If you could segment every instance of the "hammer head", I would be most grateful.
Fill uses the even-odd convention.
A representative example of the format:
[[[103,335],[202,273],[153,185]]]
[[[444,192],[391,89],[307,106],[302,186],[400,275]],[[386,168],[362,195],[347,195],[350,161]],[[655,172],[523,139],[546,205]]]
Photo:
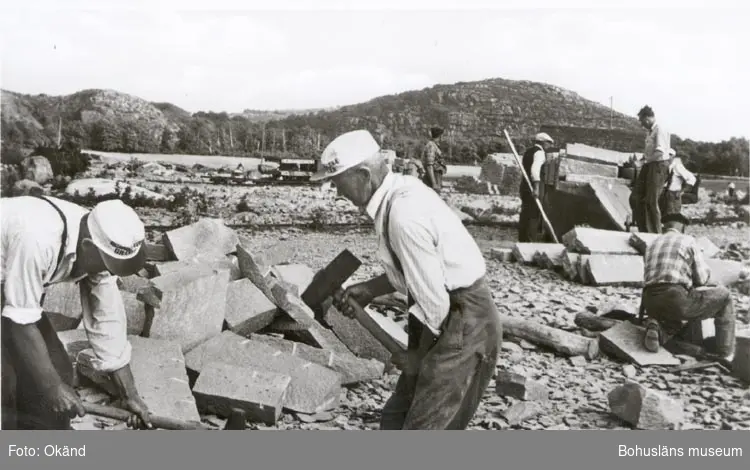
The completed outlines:
[[[312,281],[303,294],[301,298],[311,309],[316,310],[327,298],[332,296],[336,290],[340,288],[343,283],[361,266],[362,262],[348,250],[346,248],[332,261],[327,266],[316,273]]]

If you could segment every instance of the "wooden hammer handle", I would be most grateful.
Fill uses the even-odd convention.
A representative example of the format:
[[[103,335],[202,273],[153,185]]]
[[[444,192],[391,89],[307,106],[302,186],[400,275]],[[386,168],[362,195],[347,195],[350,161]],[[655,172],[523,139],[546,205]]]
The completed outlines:
[[[154,427],[169,430],[190,430],[209,429],[200,422],[184,421],[172,418],[152,415],[150,419]],[[122,421],[126,421],[133,415],[129,411],[110,406],[88,403],[84,403],[84,408],[87,413],[105,417]]]

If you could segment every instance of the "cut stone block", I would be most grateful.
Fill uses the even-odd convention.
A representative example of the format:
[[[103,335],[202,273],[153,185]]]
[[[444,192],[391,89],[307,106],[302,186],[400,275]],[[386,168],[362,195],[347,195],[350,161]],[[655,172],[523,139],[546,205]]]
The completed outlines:
[[[633,382],[629,382],[612,390],[608,395],[608,400],[611,411],[615,415],[638,429],[649,430],[678,430],[685,421],[682,404],[678,401],[659,392],[647,388],[642,385]]]
[[[303,293],[311,283],[316,273],[308,266],[303,264],[280,264],[271,267],[271,273],[277,278],[296,286],[299,294]]]
[[[497,260],[501,262],[511,262],[513,259],[513,248],[491,248],[490,254],[491,258]]]
[[[230,416],[234,408],[242,409],[250,421],[259,421],[269,425],[275,424],[281,415],[286,394],[292,379],[289,375],[280,374],[261,369],[246,367],[240,367],[224,363],[214,362],[206,365],[196,381],[193,390],[199,409],[225,418]]]
[[[278,312],[276,305],[264,295],[257,286],[248,279],[242,279],[230,282],[228,288],[225,320],[230,330],[243,336],[260,330],[271,324]]]
[[[286,353],[298,356],[309,361],[329,368],[341,374],[342,385],[348,385],[378,378],[382,376],[384,371],[384,363],[375,360],[358,358],[351,353],[341,353],[314,347],[308,345],[271,336],[257,334],[251,336],[251,339],[258,340]]]
[[[609,254],[636,255],[640,254],[637,249],[630,244],[631,233],[605,230],[585,227],[577,227],[562,236],[562,242],[569,251],[584,254]]]
[[[331,306],[326,312],[325,321],[332,329],[335,334],[347,347],[352,353],[362,358],[374,359],[386,364],[390,364],[391,353],[363,326],[355,319],[346,317],[339,311],[335,307]]]
[[[742,273],[745,268],[741,262],[713,258],[715,259],[706,259],[706,264],[710,267],[711,271],[710,283],[725,286],[730,286],[740,281]]]
[[[137,275],[130,275],[132,276],[118,277],[118,288],[122,291],[132,293],[136,293],[142,288],[148,285],[150,279]]]
[[[136,293],[121,291],[121,295],[125,309],[127,320],[127,331],[129,335],[142,335],[146,321],[146,313],[145,304],[139,300]]]
[[[228,270],[217,270],[206,267],[197,267],[182,270],[152,279],[149,288],[140,291],[138,295],[139,299],[154,307],[154,314],[150,324],[144,330],[143,335],[151,338],[175,340],[181,344],[184,353],[201,342],[220,333],[225,319],[226,301],[230,274]]]
[[[596,175],[614,178],[618,177],[618,166],[614,165],[597,163],[561,156],[558,175],[563,176],[571,174],[588,175]]]
[[[135,336],[128,337],[132,347],[132,352],[130,365],[137,390],[152,414],[187,421],[200,421],[195,400],[190,389],[185,367],[184,357],[179,342],[146,338]],[[93,353],[92,349],[84,349],[78,356],[78,371],[114,396],[116,392],[109,376],[96,371],[90,366]]]
[[[588,261],[591,255],[580,255],[577,266],[578,274],[578,279],[580,283],[586,285],[590,285],[592,281],[590,276],[589,269]]]
[[[629,362],[635,362],[638,366],[661,365],[680,365],[680,360],[664,348],[660,348],[658,352],[653,353],[645,349],[643,345],[643,340],[645,333],[645,329],[626,321],[623,321],[609,329],[600,333],[600,346],[601,350],[608,354]]]
[[[248,367],[270,371],[291,376],[292,380],[283,406],[290,410],[310,414],[336,407],[340,398],[341,376],[337,372],[294,355],[283,352],[263,342],[242,337],[230,331],[225,331],[211,338],[186,354],[186,366],[194,373],[202,373],[204,366],[212,362],[220,362],[242,367]]]
[[[79,286],[71,282],[61,282],[50,285],[46,287],[42,306],[44,311],[55,313],[71,318],[78,319],[82,317],[82,310]]]
[[[514,259],[518,262],[526,264],[530,264],[533,263],[537,252],[541,251],[555,253],[559,252],[561,253],[564,248],[564,246],[560,244],[548,243],[516,243],[513,248]]]
[[[207,258],[201,256],[190,259],[178,261],[173,261],[162,263],[158,263],[154,265],[154,277],[161,276],[188,268],[200,266],[210,267],[216,269],[228,269],[230,272],[230,280],[237,280],[243,277],[240,271],[239,264],[236,257],[232,256],[226,256],[218,258]]]
[[[704,236],[696,238],[696,242],[698,246],[701,250],[704,258],[713,258],[721,251],[711,240]]]
[[[270,268],[263,257],[252,253],[239,242],[235,248],[236,255],[242,276],[251,280],[269,299],[273,300],[274,296],[266,280],[266,276],[269,272]]]
[[[281,283],[270,280],[270,289],[277,306],[290,317],[302,326],[306,328],[312,325],[315,320],[315,314],[304,302],[300,297],[290,292]]]
[[[203,218],[197,222],[165,233],[163,237],[163,243],[171,252],[177,260],[187,260],[198,256],[206,258],[220,258],[235,251],[235,247],[239,242],[238,236],[231,228],[227,227],[221,219]]]
[[[496,393],[501,396],[506,396],[527,401],[546,401],[549,397],[549,389],[543,384],[518,373],[507,371],[502,371],[497,374],[496,381]]]
[[[641,256],[596,254],[590,255],[586,261],[587,270],[591,284],[597,286],[615,285],[639,287],[643,285],[644,260]]]

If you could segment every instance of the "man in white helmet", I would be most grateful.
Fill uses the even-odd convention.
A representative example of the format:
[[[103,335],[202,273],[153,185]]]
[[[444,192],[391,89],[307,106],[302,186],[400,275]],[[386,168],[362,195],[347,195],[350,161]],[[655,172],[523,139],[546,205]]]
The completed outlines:
[[[542,217],[535,200],[539,197],[540,193],[541,170],[546,160],[546,151],[555,141],[546,133],[537,133],[534,139],[534,145],[525,151],[522,158],[522,166],[532,184],[532,190],[523,178],[521,182],[520,195],[522,203],[519,218],[519,226],[518,237],[519,242],[541,242],[543,232]]]
[[[674,149],[670,147],[669,152],[670,160],[668,178],[664,189],[660,197],[660,209],[662,216],[673,214],[680,214],[682,211],[682,196],[685,186],[691,187],[696,184],[697,180],[696,176],[688,170],[684,165]]]
[[[62,282],[79,283],[84,327],[91,347],[90,367],[108,374],[119,392],[124,406],[134,413],[128,424],[132,427],[151,427],[148,408],[138,394],[129,364],[131,349],[127,336],[126,315],[122,298],[117,285],[117,276],[131,275],[142,269],[145,261],[144,226],[135,212],[119,200],[102,201],[90,211],[72,203],[51,197],[22,196],[0,199],[2,221],[2,429],[70,429],[70,418],[86,414],[82,403],[73,387],[73,368],[69,358],[42,306],[45,286]]]
[[[347,316],[354,315],[347,299],[352,298],[364,307],[376,297],[398,290],[409,298],[409,347],[395,391],[383,409],[380,429],[465,429],[473,416],[495,370],[499,343],[502,331],[497,310],[485,279],[486,267],[481,251],[458,217],[436,192],[419,180],[391,172],[379,152],[379,146],[368,131],[360,130],[341,135],[327,146],[321,157],[322,169],[312,180],[332,180],[340,194],[365,211],[373,221],[379,241],[378,254],[385,273],[368,281],[354,285],[333,295],[335,304]]]

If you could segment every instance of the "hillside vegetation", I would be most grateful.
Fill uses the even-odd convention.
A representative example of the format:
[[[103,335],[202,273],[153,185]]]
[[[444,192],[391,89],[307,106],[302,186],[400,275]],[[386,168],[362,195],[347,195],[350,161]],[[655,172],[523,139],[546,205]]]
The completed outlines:
[[[500,79],[443,85],[376,98],[367,102],[328,110],[274,111],[246,110],[242,113],[210,112],[190,113],[171,103],[152,103],[134,96],[111,90],[86,90],[65,96],[31,95],[2,90],[2,136],[4,149],[55,145],[60,124],[62,138],[83,148],[130,153],[171,153],[261,156],[271,154],[313,158],[336,134],[364,127],[374,133],[384,146],[405,155],[417,155],[431,126],[440,125],[447,129],[442,145],[445,154],[452,163],[471,163],[491,152],[509,151],[500,132],[507,127],[521,151],[533,134],[541,130],[547,131],[561,144],[576,142],[623,151],[641,151],[644,133],[634,117],[615,112],[611,118],[609,108],[570,91],[548,84]],[[695,170],[718,174],[747,174],[747,139],[735,139],[717,144],[695,142],[674,136],[673,145]]]

